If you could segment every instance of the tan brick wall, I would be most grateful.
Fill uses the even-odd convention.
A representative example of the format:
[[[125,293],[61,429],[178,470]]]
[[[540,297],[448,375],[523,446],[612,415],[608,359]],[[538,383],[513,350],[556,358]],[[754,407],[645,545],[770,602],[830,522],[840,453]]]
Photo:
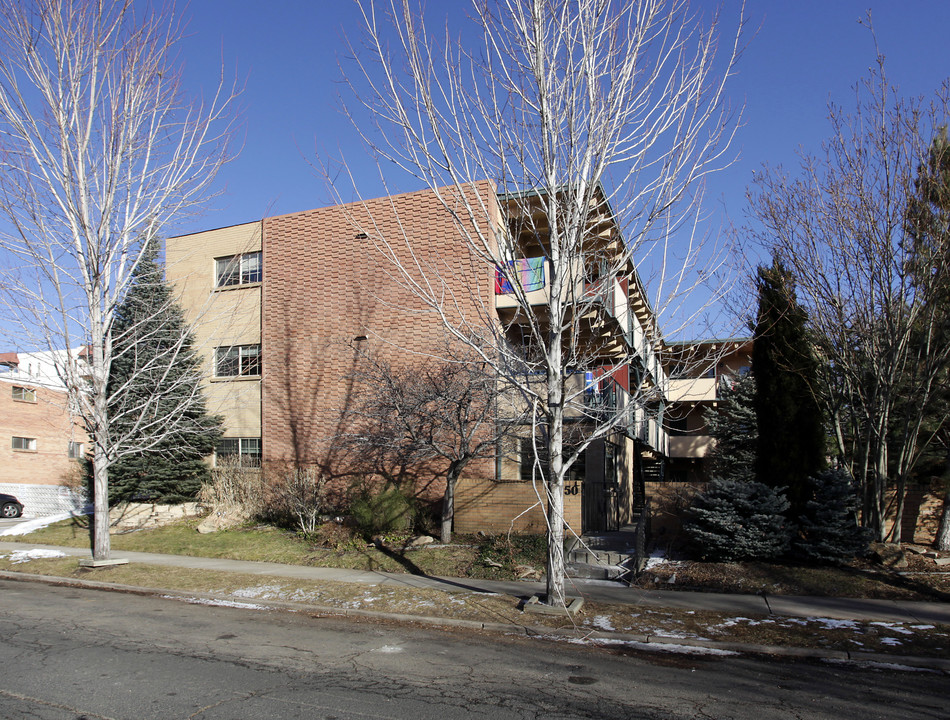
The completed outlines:
[[[70,441],[86,443],[86,436],[78,422],[71,421],[67,409],[65,393],[41,387],[35,387],[36,402],[15,401],[12,396],[13,386],[32,387],[26,384],[3,381],[0,385],[0,483],[14,483],[48,485],[60,485],[67,475],[75,471],[78,463],[68,457],[68,445]],[[36,451],[12,450],[12,440],[14,436],[36,439]]]
[[[480,531],[492,533],[544,533],[546,529],[545,514],[546,502],[540,504],[533,483],[516,480],[496,480],[466,477],[460,480],[457,491],[456,514],[456,533],[474,533]],[[565,497],[565,521],[579,534],[581,526],[581,494]],[[543,488],[539,486],[539,490],[543,499]]]
[[[225,437],[261,437],[261,383],[259,379],[218,379],[213,377],[214,347],[261,343],[261,284],[215,288],[215,258],[224,257],[262,250],[261,226],[259,221],[167,239],[166,244],[166,277],[176,289],[188,322],[193,327],[196,347],[204,360],[204,385],[209,411],[225,418]],[[267,279],[268,259],[263,257],[263,278]]]

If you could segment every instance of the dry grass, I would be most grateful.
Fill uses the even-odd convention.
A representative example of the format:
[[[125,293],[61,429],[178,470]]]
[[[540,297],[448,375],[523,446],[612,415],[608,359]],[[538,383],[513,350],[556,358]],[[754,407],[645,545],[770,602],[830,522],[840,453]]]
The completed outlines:
[[[597,631],[661,638],[674,643],[680,639],[702,639],[764,645],[816,648],[827,650],[883,652],[893,655],[946,657],[950,649],[950,627],[884,623],[843,622],[817,618],[800,619],[774,616],[738,617],[722,613],[660,609],[589,602],[573,622],[565,618],[521,613],[517,598],[503,596],[322,581],[305,581],[245,574],[133,564],[90,571],[79,567],[76,558],[37,559],[16,563],[8,556],[0,556],[0,570],[99,581],[143,588],[161,588],[196,594],[209,594],[228,602],[266,608],[269,603],[285,602],[298,603],[319,614],[363,610],[412,616],[445,618],[506,625],[519,632],[525,625],[543,633],[544,628],[568,633],[568,637],[596,642],[590,635]]]
[[[660,564],[641,574],[636,583],[638,587],[649,589],[698,590],[712,592],[787,595],[940,601],[950,601],[950,569],[938,567],[933,561],[918,555],[909,554],[909,567],[898,570],[891,570],[864,560],[856,560],[843,566],[807,566],[779,563],[748,562],[744,563],[716,563],[683,561]]]
[[[250,526],[203,534],[196,532],[198,520],[192,519],[174,523],[160,528],[112,535],[112,548],[116,551],[145,552],[280,563],[287,564],[440,576],[511,580],[519,577],[518,566],[533,567],[539,576],[544,560],[544,544],[537,538],[512,538],[511,543],[505,537],[457,537],[458,543],[446,546],[437,545],[416,549],[404,549],[403,544],[409,537],[394,537],[380,547],[355,538],[350,532],[335,538],[334,547],[318,547],[319,537],[306,537],[269,526]],[[89,530],[71,521],[64,521],[23,536],[4,537],[5,540],[75,547],[89,547]]]

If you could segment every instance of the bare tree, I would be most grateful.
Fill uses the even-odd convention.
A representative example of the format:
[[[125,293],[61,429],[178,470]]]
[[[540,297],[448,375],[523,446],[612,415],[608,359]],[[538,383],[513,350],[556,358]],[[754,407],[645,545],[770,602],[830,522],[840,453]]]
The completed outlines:
[[[495,459],[502,440],[523,421],[515,413],[503,411],[506,390],[492,368],[480,360],[426,361],[398,366],[378,358],[367,358],[357,376],[362,398],[357,413],[362,419],[362,429],[353,437],[359,450],[369,450],[370,457],[396,458],[385,465],[412,466],[442,461],[445,484],[441,512],[441,542],[451,543],[454,515],[456,486],[461,475],[474,461]]]
[[[187,101],[175,53],[183,33],[172,7],[143,11],[131,0],[15,0],[0,9],[0,185],[3,211],[9,224],[0,239],[8,264],[4,276],[8,310],[19,331],[18,342],[33,342],[54,349],[82,347],[84,351],[71,354],[60,370],[74,406],[83,417],[92,442],[95,511],[93,562],[105,562],[110,558],[107,493],[109,467],[128,447],[111,430],[107,384],[113,358],[113,322],[147,242],[206,198],[211,181],[228,155],[233,89],[220,84],[209,102]],[[174,414],[148,427],[155,438],[177,422]]]
[[[697,281],[696,264],[712,274],[720,262],[695,225],[705,176],[729,162],[724,156],[736,125],[723,101],[723,85],[738,55],[738,27],[723,56],[718,57],[718,15],[707,24],[682,0],[506,0],[473,2],[478,47],[447,38],[442,50],[409,0],[390,0],[388,23],[371,1],[364,4],[365,40],[347,77],[357,99],[349,111],[375,156],[419,179],[441,198],[473,260],[474,275],[460,286],[457,272],[426,255],[412,235],[386,236],[371,221],[360,228],[392,263],[394,278],[421,299],[454,340],[466,343],[519,393],[537,449],[535,468],[548,530],[547,604],[564,605],[564,478],[588,445],[634,422],[656,429],[658,417],[645,418],[645,409],[661,407],[667,381],[655,351],[661,341],[657,316],[681,308]],[[613,384],[611,373],[636,365],[639,382],[616,404],[591,408],[587,371]],[[485,281],[496,269],[512,306],[500,314],[484,294]],[[540,265],[546,274],[542,308],[521,274]],[[590,420],[583,436],[565,445],[565,419],[574,413]],[[624,328],[613,339],[600,332],[605,311]],[[357,117],[357,108],[370,116],[372,128]],[[476,305],[478,318],[459,309]],[[486,179],[500,195],[484,192]],[[620,335],[631,343],[613,343]],[[649,280],[643,285],[635,269]]]
[[[950,341],[941,329],[942,313],[934,299],[948,283],[948,234],[933,236],[932,260],[921,273],[919,248],[908,225],[908,208],[914,196],[919,164],[924,162],[939,125],[946,123],[950,106],[950,84],[944,84],[931,100],[901,98],[885,77],[883,57],[879,55],[877,69],[855,88],[856,104],[852,113],[833,103],[828,110],[832,133],[817,155],[802,154],[800,174],[795,179],[769,168],[758,175],[750,198],[752,213],[759,225],[750,231],[764,245],[774,250],[795,274],[799,295],[809,314],[825,369],[822,392],[833,422],[838,451],[865,488],[863,518],[879,541],[885,538],[886,491],[892,479],[898,491],[898,514],[891,539],[900,540],[900,514],[904,485],[923,448],[921,425],[950,356]]]

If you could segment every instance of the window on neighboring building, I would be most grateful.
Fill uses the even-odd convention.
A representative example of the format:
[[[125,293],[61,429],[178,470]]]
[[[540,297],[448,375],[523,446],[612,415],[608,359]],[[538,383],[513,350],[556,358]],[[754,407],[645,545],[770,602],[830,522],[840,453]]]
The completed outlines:
[[[70,441],[68,445],[68,457],[71,459],[81,459],[83,456],[83,444],[78,442],[74,442]]]
[[[259,376],[261,372],[261,348],[259,344],[215,348],[215,376],[222,377]]]
[[[35,389],[18,386],[12,386],[12,397],[14,401],[29,402],[36,403],[36,393]]]
[[[219,441],[216,451],[216,460],[226,460],[230,463],[239,467],[255,468],[261,466],[261,438],[224,438]]]
[[[262,282],[262,253],[258,251],[216,259],[216,287],[224,287]]]
[[[12,449],[20,451],[31,451],[35,452],[37,448],[37,442],[35,438],[17,437],[15,435],[12,439]]]

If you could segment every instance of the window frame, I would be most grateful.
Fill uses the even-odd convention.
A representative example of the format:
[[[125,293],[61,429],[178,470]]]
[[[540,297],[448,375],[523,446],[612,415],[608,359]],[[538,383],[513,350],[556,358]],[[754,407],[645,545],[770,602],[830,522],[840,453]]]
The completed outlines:
[[[11,449],[15,452],[37,452],[37,439],[23,436],[12,436],[11,443]],[[26,446],[24,447],[17,447],[18,444]],[[16,441],[22,441],[19,443]]]
[[[253,251],[234,255],[215,258],[214,277],[216,289],[231,288],[261,284],[263,277],[262,251]]]
[[[214,378],[256,378],[262,376],[261,343],[225,346],[216,347],[214,353]]]
[[[37,403],[36,389],[17,385],[13,385],[11,390],[13,402]],[[17,397],[19,390],[22,397]]]
[[[67,457],[70,459],[79,460],[83,458],[83,442],[69,441],[67,449]]]

